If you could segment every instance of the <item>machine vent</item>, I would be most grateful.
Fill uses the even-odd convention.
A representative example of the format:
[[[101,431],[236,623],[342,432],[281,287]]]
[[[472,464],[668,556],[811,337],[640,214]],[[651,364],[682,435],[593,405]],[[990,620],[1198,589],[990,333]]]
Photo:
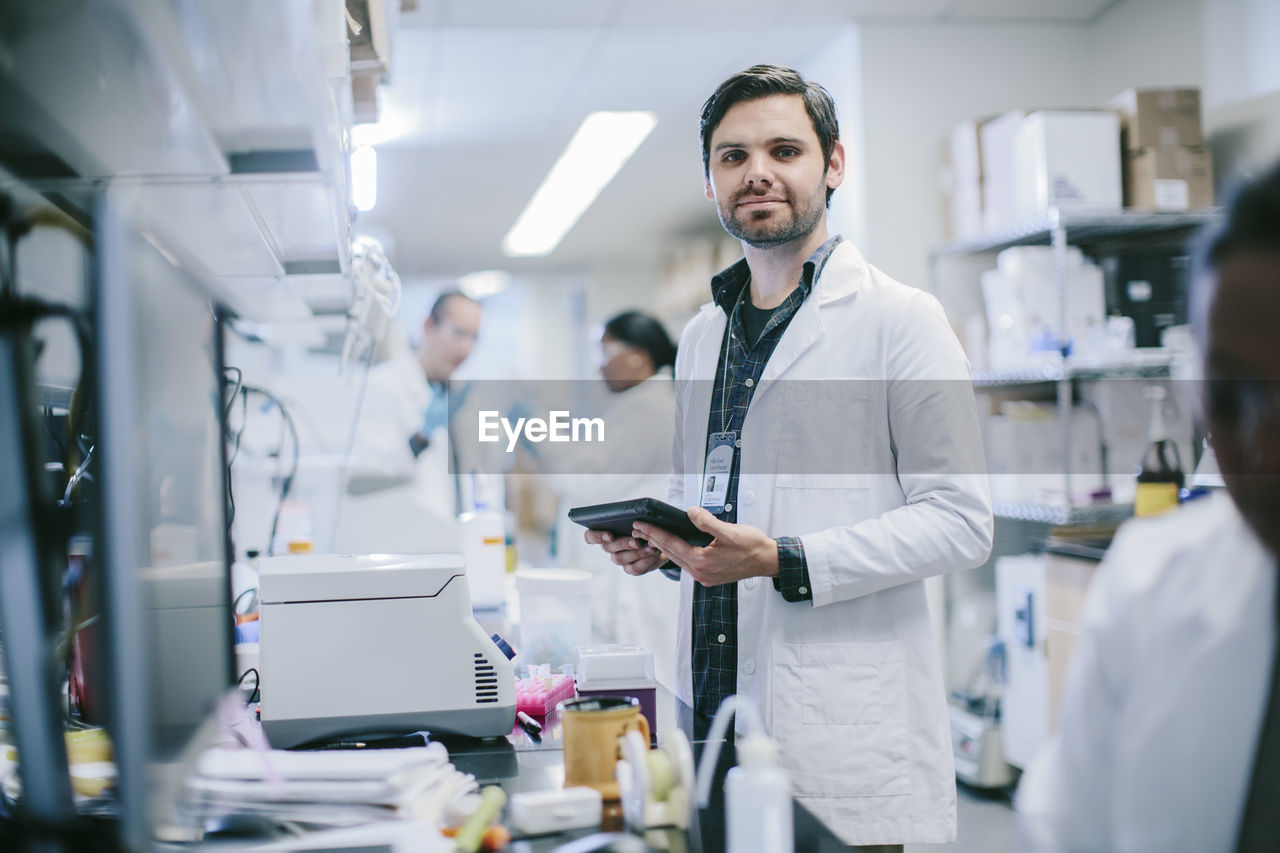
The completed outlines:
[[[497,703],[499,699],[498,679],[494,666],[480,653],[475,653],[474,658],[476,694],[476,704],[486,704]]]

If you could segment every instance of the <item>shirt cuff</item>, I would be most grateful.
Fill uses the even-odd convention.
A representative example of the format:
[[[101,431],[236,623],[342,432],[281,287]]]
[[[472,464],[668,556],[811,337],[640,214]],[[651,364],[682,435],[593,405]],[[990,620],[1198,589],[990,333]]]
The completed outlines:
[[[780,592],[785,600],[791,602],[812,601],[812,591],[806,559],[802,542],[799,537],[781,537],[777,540],[779,569],[779,575],[773,579],[774,588]]]

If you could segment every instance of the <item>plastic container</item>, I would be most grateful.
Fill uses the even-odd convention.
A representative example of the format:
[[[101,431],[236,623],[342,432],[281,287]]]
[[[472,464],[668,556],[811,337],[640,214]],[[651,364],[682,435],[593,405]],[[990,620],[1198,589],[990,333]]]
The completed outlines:
[[[591,607],[591,575],[586,570],[523,568],[515,572],[520,614],[521,660],[525,665],[548,664],[553,668],[576,663],[577,647],[589,644]]]
[[[577,676],[577,690],[579,696],[615,695],[632,697],[639,701],[643,715],[647,718],[651,732],[657,732],[656,698],[657,684],[654,674],[653,654],[645,644],[612,644],[580,647],[578,651]]]
[[[788,774],[777,764],[777,747],[765,732],[757,711],[748,698],[736,695],[727,698],[717,712],[707,738],[708,748],[703,753],[697,775],[697,790],[699,805],[706,807],[722,740],[732,714],[739,713],[746,718],[746,733],[738,739],[736,748],[739,764],[728,771],[724,782],[726,853],[792,853],[794,846],[792,801]]]
[[[473,609],[498,609],[505,603],[504,580],[506,569],[506,539],[502,514],[486,508],[480,503],[475,510],[460,516],[463,553]]]
[[[529,676],[516,680],[517,713],[522,711],[533,716],[544,717],[554,709],[560,702],[574,698],[575,694],[574,678],[572,673],[551,674],[550,666],[545,664],[530,666]]]

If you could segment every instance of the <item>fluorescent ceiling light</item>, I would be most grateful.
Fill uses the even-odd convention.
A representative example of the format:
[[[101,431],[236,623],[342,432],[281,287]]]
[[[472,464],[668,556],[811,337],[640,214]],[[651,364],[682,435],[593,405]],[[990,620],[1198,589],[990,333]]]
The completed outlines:
[[[505,290],[510,285],[511,277],[508,272],[497,270],[484,270],[470,273],[459,278],[458,283],[459,289],[466,295],[475,300],[480,300]]]
[[[588,115],[503,240],[503,252],[509,256],[545,256],[553,250],[637,149],[657,123],[656,115],[650,112],[598,112]]]
[[[351,177],[352,185],[351,192],[352,202],[360,212],[369,211],[375,206],[377,194],[377,161],[375,149],[366,145],[357,148],[350,154]]]

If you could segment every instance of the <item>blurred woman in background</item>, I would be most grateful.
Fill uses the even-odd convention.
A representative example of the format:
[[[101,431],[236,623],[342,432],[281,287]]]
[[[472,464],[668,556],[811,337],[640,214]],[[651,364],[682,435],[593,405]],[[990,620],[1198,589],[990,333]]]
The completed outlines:
[[[670,688],[674,684],[676,619],[679,603],[679,585],[658,572],[635,578],[623,576],[599,548],[585,544],[582,529],[565,518],[570,507],[643,497],[665,498],[671,461],[675,414],[673,375],[676,347],[658,319],[636,310],[615,315],[604,326],[600,341],[602,361],[600,372],[611,394],[604,420],[609,430],[605,453],[596,458],[574,457],[574,476],[556,477],[561,497],[557,526],[557,549],[566,567],[588,570],[593,574],[592,603],[593,631],[612,642],[645,643],[653,651],[656,678]],[[586,454],[586,445],[574,450]]]

